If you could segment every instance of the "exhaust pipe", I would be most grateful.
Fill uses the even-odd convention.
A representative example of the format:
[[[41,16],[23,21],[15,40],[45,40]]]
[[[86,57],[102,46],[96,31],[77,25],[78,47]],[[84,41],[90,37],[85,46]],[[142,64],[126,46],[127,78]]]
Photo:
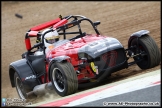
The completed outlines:
[[[47,83],[35,86],[33,90],[34,91],[31,91],[25,94],[27,94],[27,97],[29,97],[33,95],[44,95],[47,91],[52,90],[53,90],[52,82],[48,82],[50,83]]]

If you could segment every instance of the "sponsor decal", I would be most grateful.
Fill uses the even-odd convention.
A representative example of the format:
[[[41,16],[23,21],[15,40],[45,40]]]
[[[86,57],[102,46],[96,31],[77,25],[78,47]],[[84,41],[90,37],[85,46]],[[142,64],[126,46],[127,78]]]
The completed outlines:
[[[97,74],[98,74],[98,66],[95,66],[94,62],[91,62],[90,64],[93,71],[94,72]]]
[[[37,78],[36,77],[35,75],[32,75],[27,77],[26,76],[25,80]]]

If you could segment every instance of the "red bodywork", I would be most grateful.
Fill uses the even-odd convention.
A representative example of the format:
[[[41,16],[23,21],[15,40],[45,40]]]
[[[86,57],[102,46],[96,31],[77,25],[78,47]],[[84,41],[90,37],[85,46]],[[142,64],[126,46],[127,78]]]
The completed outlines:
[[[54,48],[47,53],[46,56],[47,59],[54,58],[60,56],[68,56],[70,57],[70,61],[72,65],[73,65],[75,70],[78,70],[77,64],[78,66],[82,61],[78,59],[78,49],[87,44],[93,41],[95,41],[100,39],[107,38],[104,36],[92,35],[88,35],[82,38],[76,39],[74,41],[70,41],[60,46]],[[88,65],[85,69],[81,70],[80,74],[78,74],[78,80],[80,80],[86,77],[91,78],[95,77],[95,75],[89,66]],[[48,75],[48,70],[49,64],[47,61],[46,66],[46,72],[47,72],[46,74],[47,78],[46,82],[49,82]],[[42,81],[43,83],[44,81],[44,76],[41,77]]]
[[[82,38],[75,39],[74,41],[71,41],[55,48],[54,48],[46,54],[48,59],[51,55],[52,58],[59,56],[65,55],[71,57],[71,60],[73,65],[78,65],[78,57],[77,52],[78,54],[78,49],[87,44],[94,41],[105,38],[104,36],[90,35],[88,35]]]
[[[46,57],[47,59],[54,58],[60,56],[68,56],[70,57],[70,61],[72,65],[73,65],[75,70],[78,70],[78,67],[77,67],[82,61],[78,59],[78,49],[87,44],[91,42],[105,38],[106,38],[105,36],[97,35],[87,35],[82,38],[75,39],[74,41],[69,41],[69,42],[62,45],[54,48],[48,52],[47,51]],[[44,29],[53,25],[54,30],[55,29],[60,26],[65,24],[69,21],[65,19],[61,20],[60,19],[59,17],[58,19],[50,21],[40,25],[34,27],[30,29],[29,33],[28,33],[29,38],[25,38],[25,41],[27,50],[30,50],[31,47],[30,38],[29,37],[31,37],[37,36],[39,30],[40,30]],[[94,78],[95,76],[95,75],[90,67],[91,66],[86,66],[86,68],[81,70],[80,74],[78,74],[78,80],[79,80],[83,79],[87,77],[90,78]],[[48,75],[48,70],[49,64],[50,63],[46,62],[46,82],[49,82]],[[44,82],[44,76],[41,77],[42,82]]]
[[[78,67],[77,67],[82,61],[79,60],[78,57],[79,59],[78,54],[78,49],[87,44],[91,42],[105,38],[107,37],[104,36],[92,35],[88,35],[82,38],[75,39],[74,41],[70,41],[62,45],[55,48],[54,48],[47,53],[46,56],[47,59],[54,58],[60,56],[68,56],[70,57],[70,61],[73,66],[76,67],[73,69],[78,70]],[[86,77],[91,78],[93,78],[95,75],[92,71],[90,67],[88,65],[85,69],[80,72],[80,74],[78,74],[78,80],[80,80]],[[48,62],[46,65],[46,71],[48,71]]]

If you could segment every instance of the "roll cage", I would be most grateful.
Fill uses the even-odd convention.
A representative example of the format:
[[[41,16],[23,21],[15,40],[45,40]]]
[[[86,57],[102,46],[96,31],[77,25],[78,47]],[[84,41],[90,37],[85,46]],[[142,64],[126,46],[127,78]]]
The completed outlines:
[[[37,47],[41,46],[45,47],[44,46],[44,41],[40,42],[36,44],[32,47],[31,48],[30,37],[37,37],[37,40],[40,40],[41,35],[42,36],[42,40],[44,40],[44,38],[45,34],[46,34],[55,30],[57,30],[58,33],[59,31],[59,35],[63,35],[63,38],[66,39],[66,35],[69,34],[80,34],[68,40],[71,40],[79,38],[85,36],[85,33],[82,32],[80,25],[81,22],[86,20],[87,21],[91,24],[97,35],[100,35],[99,31],[97,29],[97,25],[101,24],[100,23],[100,21],[97,21],[93,23],[92,21],[84,16],[78,15],[70,15],[63,18],[62,17],[60,14],[59,18],[56,19],[42,24],[34,27],[32,28],[26,33],[25,38],[25,42],[27,51],[29,52],[33,49]],[[66,28],[67,29],[74,27],[74,26],[78,26],[79,31],[77,32],[66,32]],[[50,30],[47,31],[43,34],[39,31],[48,27],[51,27]],[[73,20],[72,21],[68,23],[68,20],[73,18]],[[44,53],[45,55],[45,50]],[[44,49],[46,48],[42,48]],[[61,31],[63,32],[60,32]]]

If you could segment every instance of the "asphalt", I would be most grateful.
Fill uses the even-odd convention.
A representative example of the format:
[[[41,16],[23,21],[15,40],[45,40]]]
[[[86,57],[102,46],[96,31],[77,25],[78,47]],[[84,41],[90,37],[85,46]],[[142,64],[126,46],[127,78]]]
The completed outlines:
[[[78,106],[89,107],[89,106],[93,107],[98,106],[98,107],[105,106],[107,107],[112,106],[110,107],[116,106],[116,104],[120,105],[125,107],[130,105],[135,106],[137,106],[137,101],[142,107],[142,105],[146,106],[150,105],[155,106],[161,106],[161,70],[158,70],[151,72],[123,80],[109,84],[98,87],[88,90],[70,95],[71,96],[62,97],[55,100],[49,100],[41,102],[36,104],[32,104],[31,106],[62,106],[60,107],[73,106],[73,107]],[[108,102],[116,102],[115,105]],[[149,104],[146,102],[150,102]],[[122,104],[122,105],[119,104],[123,103]]]
[[[138,90],[132,92],[126,93],[120,95],[114,96],[107,98],[101,99],[96,101],[90,102],[83,104],[77,105],[80,106],[84,107],[95,106],[104,106],[108,107],[119,106],[127,107],[134,106],[142,106],[143,103],[144,106],[161,106],[161,84],[159,85],[157,85],[150,87]],[[152,104],[153,102],[153,105]]]

